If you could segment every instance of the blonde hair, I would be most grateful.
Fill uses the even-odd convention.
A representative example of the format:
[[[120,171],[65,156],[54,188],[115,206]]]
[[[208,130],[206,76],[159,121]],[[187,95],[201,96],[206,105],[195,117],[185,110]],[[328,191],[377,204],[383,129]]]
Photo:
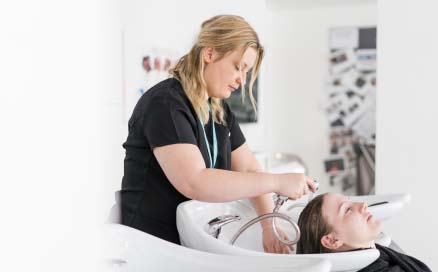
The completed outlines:
[[[259,71],[264,54],[264,50],[259,41],[257,34],[251,26],[241,17],[233,15],[218,15],[202,23],[201,30],[195,43],[189,53],[180,58],[176,65],[169,70],[170,75],[179,80],[183,87],[197,114],[206,122],[209,118],[208,106],[205,102],[205,95],[207,88],[203,75],[204,68],[203,51],[204,47],[213,47],[218,54],[218,61],[228,53],[239,48],[243,48],[242,58],[245,51],[249,48],[254,48],[257,52],[255,64],[252,70],[249,88],[249,96],[255,112],[256,112],[256,103],[252,92],[252,88]],[[221,99],[217,98],[211,98],[211,108],[214,121],[222,124],[226,124]],[[241,85],[242,102],[244,102],[245,96],[245,86]],[[241,74],[241,82],[245,82],[244,81]]]

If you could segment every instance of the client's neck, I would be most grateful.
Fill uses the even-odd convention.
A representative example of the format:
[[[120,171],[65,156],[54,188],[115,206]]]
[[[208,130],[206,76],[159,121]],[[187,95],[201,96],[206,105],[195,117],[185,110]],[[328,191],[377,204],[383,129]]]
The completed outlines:
[[[359,250],[372,248],[376,248],[374,240],[371,241],[366,243],[351,245],[344,244],[335,251],[341,252]]]

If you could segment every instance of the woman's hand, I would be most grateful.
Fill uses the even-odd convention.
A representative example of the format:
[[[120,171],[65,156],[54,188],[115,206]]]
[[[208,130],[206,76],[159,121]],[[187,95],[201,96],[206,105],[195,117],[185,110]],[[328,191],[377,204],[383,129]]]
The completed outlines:
[[[316,186],[313,180],[301,173],[289,173],[280,175],[277,181],[277,190],[274,192],[282,196],[286,196],[292,199],[297,199],[308,193],[309,187],[312,192],[316,192]]]
[[[294,249],[295,248],[291,245],[289,246],[280,242],[276,237],[273,231],[272,226],[268,227],[263,228],[263,247],[265,252],[269,253],[286,254],[290,254]],[[283,238],[283,239],[288,240],[288,236],[276,225],[278,234]]]

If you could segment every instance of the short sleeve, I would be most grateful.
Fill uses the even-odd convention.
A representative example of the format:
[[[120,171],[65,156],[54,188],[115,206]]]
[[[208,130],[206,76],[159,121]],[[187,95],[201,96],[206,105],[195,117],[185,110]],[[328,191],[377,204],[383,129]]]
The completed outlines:
[[[197,145],[197,141],[195,132],[196,124],[193,118],[190,118],[190,115],[186,109],[175,100],[163,97],[155,97],[144,114],[143,127],[144,125],[144,134],[148,141],[151,149],[162,146],[181,143],[187,143]]]
[[[226,102],[224,104],[226,114],[227,124],[228,127],[230,131],[230,135],[231,151],[233,151],[242,145],[246,142],[246,140],[243,134],[236,118],[234,114],[231,110]]]

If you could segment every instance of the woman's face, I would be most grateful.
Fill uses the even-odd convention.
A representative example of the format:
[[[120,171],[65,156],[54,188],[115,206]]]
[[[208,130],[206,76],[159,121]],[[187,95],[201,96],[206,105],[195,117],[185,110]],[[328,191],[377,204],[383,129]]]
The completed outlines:
[[[246,83],[241,81],[242,78],[245,82],[247,72],[254,66],[257,54],[256,50],[253,48],[248,48],[244,53],[243,48],[232,51],[228,53],[221,59],[217,61],[218,55],[214,48],[204,48],[204,60],[205,62],[204,77],[207,87],[208,96],[223,99],[230,97],[231,93],[237,89],[242,84]],[[241,57],[243,52],[243,58]]]
[[[339,194],[329,193],[323,197],[322,213],[326,221],[333,230],[328,236],[333,239],[325,242],[332,242],[333,249],[342,251],[360,248],[374,247],[374,241],[378,236],[381,230],[381,222],[372,216],[367,210],[367,205],[364,203],[349,201],[348,197]],[[327,245],[323,243],[323,245],[327,247]],[[322,240],[327,239],[323,237]]]

